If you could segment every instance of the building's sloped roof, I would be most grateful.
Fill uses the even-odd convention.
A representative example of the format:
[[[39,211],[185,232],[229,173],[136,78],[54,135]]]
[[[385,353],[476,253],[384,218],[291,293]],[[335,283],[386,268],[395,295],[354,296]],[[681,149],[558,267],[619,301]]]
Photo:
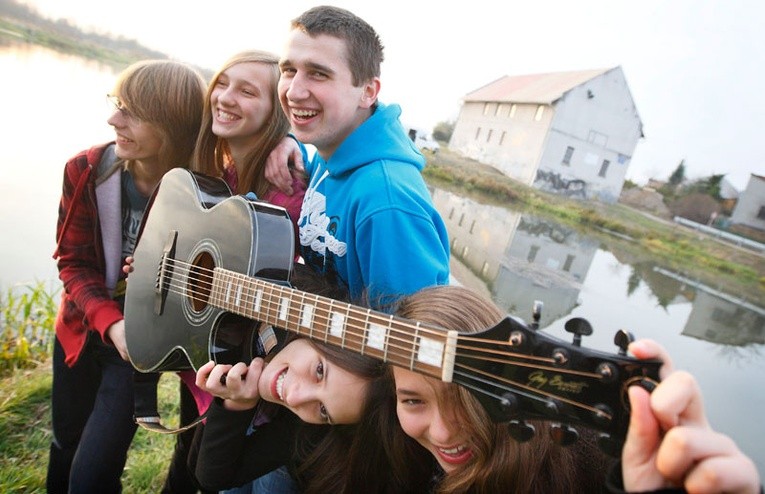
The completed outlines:
[[[613,69],[613,68],[549,73],[516,76],[505,76],[466,95],[464,101],[478,101],[551,104],[561,98],[565,93],[582,84]]]

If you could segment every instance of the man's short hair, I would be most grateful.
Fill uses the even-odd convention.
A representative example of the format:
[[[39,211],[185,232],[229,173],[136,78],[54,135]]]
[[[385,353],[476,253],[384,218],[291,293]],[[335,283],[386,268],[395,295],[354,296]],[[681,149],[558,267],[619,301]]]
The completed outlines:
[[[381,72],[381,64],[384,58],[383,51],[383,46],[375,30],[364,20],[347,10],[332,6],[318,6],[308,10],[292,21],[291,25],[292,29],[299,29],[313,37],[324,34],[338,38],[346,42],[347,60],[353,79],[353,85],[357,87],[375,77],[379,77]]]

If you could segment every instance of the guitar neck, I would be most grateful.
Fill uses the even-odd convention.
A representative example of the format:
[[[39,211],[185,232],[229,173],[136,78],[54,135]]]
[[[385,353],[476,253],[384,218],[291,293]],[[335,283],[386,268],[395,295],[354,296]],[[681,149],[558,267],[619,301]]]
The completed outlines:
[[[312,339],[333,345],[395,365],[437,378],[445,382],[452,382],[456,350],[457,332],[425,325],[370,309],[357,306],[221,268],[215,268],[209,302],[213,306],[245,317],[263,322]]]

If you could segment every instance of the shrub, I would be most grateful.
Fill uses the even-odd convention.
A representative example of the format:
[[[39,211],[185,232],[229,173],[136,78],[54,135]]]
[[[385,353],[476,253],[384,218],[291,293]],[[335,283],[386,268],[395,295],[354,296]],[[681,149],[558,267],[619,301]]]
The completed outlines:
[[[42,281],[38,285],[10,288],[6,291],[5,296],[0,295],[0,374],[6,374],[13,369],[33,367],[48,358],[51,353],[54,334],[54,326],[57,309],[57,298],[60,288],[48,290]]]

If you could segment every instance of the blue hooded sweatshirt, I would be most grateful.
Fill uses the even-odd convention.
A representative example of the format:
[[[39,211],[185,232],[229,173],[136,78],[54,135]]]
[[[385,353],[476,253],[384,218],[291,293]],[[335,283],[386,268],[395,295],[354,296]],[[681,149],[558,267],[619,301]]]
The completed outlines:
[[[345,283],[353,300],[365,293],[374,306],[390,301],[392,297],[411,294],[424,287],[449,283],[449,248],[447,230],[433,203],[421,173],[425,160],[406,133],[398,118],[401,112],[399,105],[384,105],[378,102],[375,112],[348,136],[326,162],[316,153],[307,168],[310,179],[298,221],[301,253],[307,264],[321,271],[334,281]]]

